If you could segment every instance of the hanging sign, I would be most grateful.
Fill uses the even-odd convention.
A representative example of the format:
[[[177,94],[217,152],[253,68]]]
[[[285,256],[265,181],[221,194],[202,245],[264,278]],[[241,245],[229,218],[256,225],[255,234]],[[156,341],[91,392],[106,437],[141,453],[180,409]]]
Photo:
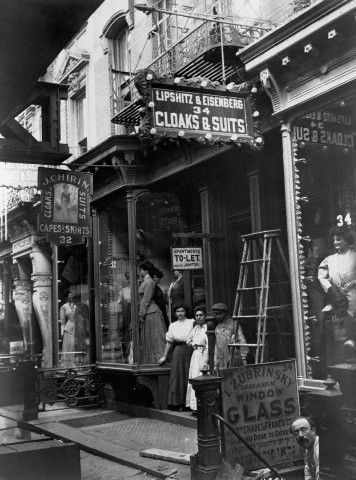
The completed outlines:
[[[315,111],[303,116],[296,121],[293,131],[295,139],[311,145],[333,146],[345,149],[350,149],[354,147],[355,139],[354,140],[355,133],[352,121],[352,117],[350,114],[333,111]]]
[[[232,82],[227,86],[201,77],[188,78],[180,77],[159,77],[151,69],[144,69],[137,72],[134,81],[139,97],[134,107],[129,111],[125,109],[114,117],[112,121],[119,124],[139,126],[138,131],[138,136],[141,141],[150,142],[172,142],[178,139],[194,140],[202,144],[218,144],[231,143],[240,146],[243,142],[255,150],[261,150],[264,141],[260,131],[259,119],[260,113],[257,108],[257,87],[247,81],[237,85]]]
[[[46,236],[48,241],[56,244],[65,245],[72,245],[84,243],[84,237],[90,237],[92,233],[90,211],[90,201],[92,193],[92,174],[88,173],[81,173],[40,167],[38,170],[38,187],[41,191],[41,210],[38,219],[38,231],[40,235]]]
[[[301,459],[303,455],[301,450],[291,433],[290,426],[299,415],[299,401],[295,363],[294,359],[285,361],[246,366],[220,370],[220,374],[223,378],[222,387],[223,411],[224,417],[237,432],[259,453],[272,465],[277,465]],[[226,428],[225,431],[225,444],[226,458],[232,466],[238,462],[248,471],[265,466]]]
[[[248,128],[246,98],[239,96],[206,91],[187,90],[157,87],[152,87],[153,115],[153,126],[158,131],[176,133],[181,132],[181,136],[199,134],[205,134],[210,133],[221,137],[244,136],[248,135]]]
[[[180,270],[201,269],[203,268],[202,259],[202,248],[198,247],[186,247],[182,248],[172,248],[172,270]]]

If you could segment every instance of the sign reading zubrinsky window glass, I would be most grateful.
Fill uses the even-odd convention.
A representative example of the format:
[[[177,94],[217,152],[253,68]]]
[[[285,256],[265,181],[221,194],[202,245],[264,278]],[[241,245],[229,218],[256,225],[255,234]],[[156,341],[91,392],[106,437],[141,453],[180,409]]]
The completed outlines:
[[[237,432],[263,457],[273,465],[281,464],[302,458],[302,453],[290,430],[290,426],[299,415],[299,403],[295,363],[294,359],[285,361],[246,366],[220,370],[219,374],[223,377],[222,388],[223,409],[224,417]],[[225,448],[227,460],[232,464],[239,463],[248,471],[264,466],[228,429],[225,429]]]
[[[38,172],[38,187],[41,191],[41,210],[38,219],[38,230],[40,235],[46,236],[48,241],[55,244],[66,245],[71,245],[84,243],[84,237],[91,237],[91,231],[90,202],[92,191],[92,174],[88,173],[80,173],[39,167]]]
[[[230,95],[218,94],[206,91],[189,91],[166,88],[152,87],[152,98],[154,103],[153,112],[153,124],[157,131],[174,132],[184,132],[184,134],[205,134],[210,133],[215,136],[230,137],[233,135],[242,136],[248,136],[249,125],[248,127],[246,97],[238,97],[233,94]]]

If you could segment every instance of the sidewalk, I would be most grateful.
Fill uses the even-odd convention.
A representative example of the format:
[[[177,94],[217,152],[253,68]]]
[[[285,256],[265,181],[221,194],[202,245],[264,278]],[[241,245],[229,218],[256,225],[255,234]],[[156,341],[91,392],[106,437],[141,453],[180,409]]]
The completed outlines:
[[[82,452],[97,456],[89,462],[95,467],[97,457],[101,457],[100,461],[105,460],[134,470],[133,472],[129,471],[127,476],[117,476],[114,478],[123,479],[134,477],[131,480],[141,479],[137,473],[142,472],[147,474],[144,478],[173,478],[177,480],[190,480],[190,469],[188,465],[150,458],[142,457],[140,451],[153,448],[185,454],[195,454],[197,449],[196,429],[152,418],[136,417],[110,410],[92,409],[88,410],[80,409],[59,409],[54,406],[46,412],[40,412],[38,420],[27,422],[27,428],[31,429],[33,438],[44,435],[63,441],[70,441],[78,444]],[[0,414],[14,419],[19,418],[19,408],[10,408],[0,409]],[[106,477],[94,476],[100,474],[100,469],[93,477],[88,473],[88,480],[111,480],[111,476]],[[15,433],[10,431],[3,431],[3,439],[5,434],[10,437]],[[190,423],[190,418],[185,418],[182,423]],[[14,426],[14,422],[7,420],[9,426]],[[166,415],[176,415],[169,411]]]

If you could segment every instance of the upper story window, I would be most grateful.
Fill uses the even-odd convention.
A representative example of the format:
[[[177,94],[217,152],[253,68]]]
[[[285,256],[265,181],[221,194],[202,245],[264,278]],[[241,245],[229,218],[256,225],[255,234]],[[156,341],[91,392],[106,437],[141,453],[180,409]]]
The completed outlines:
[[[154,57],[166,52],[177,39],[177,17],[160,12],[158,12],[153,15],[153,33],[154,31],[153,51]],[[163,10],[172,11],[176,6],[176,0],[160,0],[156,7]]]
[[[129,41],[129,37],[128,30],[124,29],[117,34],[113,40],[113,65],[116,70],[123,72],[129,72],[130,68],[130,58]]]

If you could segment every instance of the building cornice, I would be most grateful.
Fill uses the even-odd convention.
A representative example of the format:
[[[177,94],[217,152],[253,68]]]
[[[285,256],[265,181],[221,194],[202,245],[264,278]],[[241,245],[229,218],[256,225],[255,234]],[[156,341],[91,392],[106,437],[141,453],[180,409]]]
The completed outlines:
[[[301,13],[264,36],[259,40],[246,47],[239,52],[239,57],[245,65],[246,71],[252,71],[266,64],[277,55],[282,53],[295,44],[334,21],[356,9],[356,0],[324,0],[302,11]]]

